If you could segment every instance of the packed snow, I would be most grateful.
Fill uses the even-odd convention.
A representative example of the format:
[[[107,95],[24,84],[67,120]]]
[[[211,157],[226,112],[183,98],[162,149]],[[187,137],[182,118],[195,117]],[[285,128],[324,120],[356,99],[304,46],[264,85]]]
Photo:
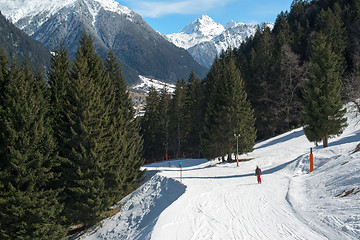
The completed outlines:
[[[122,206],[121,211],[110,219],[104,220],[100,226],[84,235],[81,239],[147,239],[160,240],[183,239],[309,239],[360,239],[360,157],[360,151],[353,153],[360,140],[360,117],[350,111],[347,115],[349,125],[341,136],[329,140],[329,148],[316,147],[307,141],[301,128],[297,129],[267,140],[257,143],[253,152],[240,156],[239,168],[235,162],[221,164],[216,158],[210,161],[203,159],[180,159],[156,163],[144,166],[147,171],[147,181],[135,191],[120,202]],[[313,147],[315,171],[309,174],[309,147]],[[262,184],[258,184],[254,172],[257,165],[262,169]],[[182,172],[179,167],[180,160],[182,164]],[[354,106],[348,105],[349,110]]]

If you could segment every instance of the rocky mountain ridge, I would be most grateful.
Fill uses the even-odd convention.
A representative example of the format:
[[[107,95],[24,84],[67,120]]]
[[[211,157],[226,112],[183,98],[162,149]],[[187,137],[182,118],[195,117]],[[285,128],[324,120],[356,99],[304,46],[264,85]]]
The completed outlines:
[[[165,36],[167,39],[179,47],[186,49],[198,63],[205,67],[210,68],[216,56],[228,48],[234,48],[239,47],[242,42],[246,40],[247,37],[254,35],[260,24],[248,24],[231,21],[223,26],[222,24],[214,22],[208,15],[202,15],[201,17],[184,27],[184,29],[178,33],[169,34]],[[264,23],[272,29],[274,25],[273,23]]]
[[[104,58],[112,48],[121,65],[127,82],[131,84],[139,81],[139,75],[158,79],[167,82],[174,82],[178,79],[187,78],[192,70],[200,77],[204,77],[208,70],[195,62],[187,51],[167,41],[144,21],[140,15],[112,0],[66,0],[62,1],[40,0],[27,1],[19,0],[0,0],[0,10],[11,22],[31,36],[44,44],[50,50],[54,50],[62,41],[72,57],[75,55],[79,41],[84,31],[93,38],[96,51]]]

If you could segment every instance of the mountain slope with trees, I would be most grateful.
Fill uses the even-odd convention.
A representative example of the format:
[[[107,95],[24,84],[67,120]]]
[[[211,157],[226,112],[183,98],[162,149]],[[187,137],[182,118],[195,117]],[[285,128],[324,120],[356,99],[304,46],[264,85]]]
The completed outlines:
[[[331,61],[336,62],[336,69],[340,74],[337,79],[342,83],[341,97],[345,101],[354,101],[359,97],[359,59],[360,49],[359,45],[360,37],[359,33],[360,25],[360,6],[358,1],[328,1],[322,0],[312,1],[294,0],[291,6],[290,12],[279,13],[272,31],[266,26],[259,28],[254,36],[250,38],[233,52],[237,58],[237,63],[244,79],[247,93],[254,110],[258,140],[270,137],[303,124],[302,114],[304,110],[305,100],[303,95],[305,83],[309,81],[309,70],[313,64],[310,60],[314,53],[313,42],[320,33],[325,36],[325,41],[329,43],[335,55]]]
[[[183,79],[177,82],[174,94],[167,93],[166,86],[159,95],[153,87],[148,95],[145,114],[142,118],[142,126],[141,131],[144,138],[144,157],[149,160],[164,159],[169,156],[174,157],[201,157],[212,158],[222,156],[224,160],[226,155],[230,161],[232,153],[236,153],[237,143],[234,134],[240,134],[239,149],[240,153],[250,152],[255,143],[256,136],[255,121],[253,110],[245,92],[245,87],[239,70],[235,64],[234,54],[222,54],[221,58],[216,60],[206,78],[202,80],[196,77],[194,73],[190,74],[187,82]]]
[[[0,11],[0,49],[3,48],[8,55],[10,59],[17,58],[22,63],[26,58],[33,70],[39,66],[44,70],[49,68],[50,56],[50,51],[43,46],[40,42],[30,37],[24,32],[20,30],[14,25],[5,18]]]
[[[258,28],[254,36],[250,37],[238,48],[233,50],[229,49],[216,59],[206,77],[202,80],[195,98],[190,99],[189,87],[193,85],[179,80],[174,94],[165,107],[154,89],[151,93],[143,120],[144,147],[153,151],[145,151],[145,158],[163,158],[168,154],[176,156],[186,155],[193,156],[196,152],[209,158],[234,154],[235,139],[234,135],[239,133],[242,137],[240,144],[240,152],[251,151],[255,138],[264,139],[304,125],[309,140],[317,143],[322,140],[325,148],[328,142],[328,138],[340,134],[345,126],[344,112],[341,107],[344,102],[353,101],[360,108],[357,101],[360,97],[360,77],[359,73],[360,59],[360,4],[356,1],[315,1],[293,0],[290,12],[283,12],[278,15],[273,30],[265,25]],[[196,116],[188,110],[195,107],[191,104],[197,105],[197,122],[192,122],[186,116]],[[326,43],[326,49],[320,54],[318,47]],[[173,109],[171,113],[161,112],[169,106]],[[189,129],[196,129],[195,134],[190,138]],[[185,148],[190,141],[194,149]],[[314,91],[318,91],[319,98],[315,99]],[[314,89],[317,84],[323,88]],[[158,120],[165,118],[165,124]],[[244,123],[237,122],[240,118]],[[317,105],[311,105],[315,100]]]
[[[93,38],[95,51],[105,59],[110,49],[117,57],[122,67],[126,81],[131,84],[137,82],[140,75],[174,83],[177,79],[186,78],[193,69],[197,75],[202,77],[206,75],[207,69],[196,62],[187,51],[174,45],[165,39],[145,22],[140,15],[112,0],[81,0],[59,1],[34,1],[25,3],[20,0],[9,1],[4,0],[0,2],[0,9],[6,17],[10,19],[18,27],[34,38],[38,40],[51,51],[62,41],[72,58],[76,55],[78,43],[84,31]]]

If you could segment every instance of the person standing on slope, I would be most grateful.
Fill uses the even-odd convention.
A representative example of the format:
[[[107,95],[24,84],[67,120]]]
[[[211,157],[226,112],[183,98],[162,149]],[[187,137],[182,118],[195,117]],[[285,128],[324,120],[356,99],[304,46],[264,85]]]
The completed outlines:
[[[258,184],[261,184],[261,173],[262,173],[260,168],[257,166],[255,172],[255,173],[257,177]]]

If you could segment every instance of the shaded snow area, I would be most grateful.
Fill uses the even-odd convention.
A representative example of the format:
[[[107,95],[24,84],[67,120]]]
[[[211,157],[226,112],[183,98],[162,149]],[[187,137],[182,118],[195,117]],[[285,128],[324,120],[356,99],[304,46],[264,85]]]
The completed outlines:
[[[173,179],[164,177],[159,175],[154,175],[144,184],[138,189],[118,203],[122,206],[120,213],[105,221],[103,228],[97,229],[97,231],[91,234],[87,239],[148,239],[154,227],[161,212],[174,202],[175,200],[185,192],[185,186],[180,186],[179,182]],[[149,170],[148,175],[153,173]]]
[[[360,118],[348,113],[349,125],[341,136],[329,140],[329,148],[315,147],[307,141],[301,128],[255,144],[254,152],[240,156],[242,160],[237,168],[236,163],[220,163],[216,160],[210,161],[189,159],[175,160],[143,166],[148,170],[148,180],[138,189],[120,202],[124,205],[119,213],[110,219],[104,221],[102,225],[82,238],[87,239],[152,239],[156,240],[217,239],[221,240],[240,239],[360,239],[360,166],[360,152],[352,153],[360,141],[360,125],[356,125]],[[309,173],[309,147],[313,147],[315,172]],[[257,165],[263,170],[262,184],[257,183],[254,171]],[[178,165],[181,160],[183,168],[181,173]]]

